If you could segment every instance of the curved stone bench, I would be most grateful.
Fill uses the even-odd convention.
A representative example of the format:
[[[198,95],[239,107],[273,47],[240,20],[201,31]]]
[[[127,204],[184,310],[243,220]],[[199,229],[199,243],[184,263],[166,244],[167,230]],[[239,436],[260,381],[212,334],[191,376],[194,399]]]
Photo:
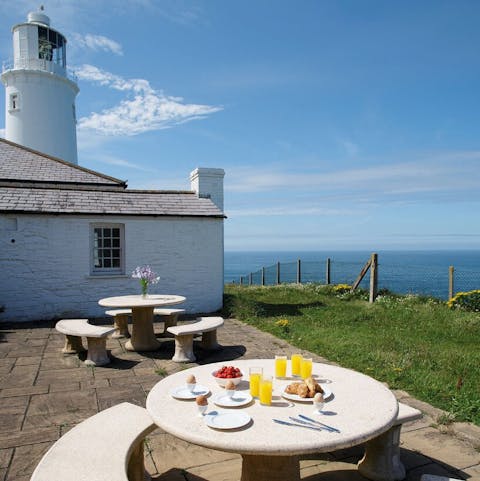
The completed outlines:
[[[130,336],[128,329],[128,320],[132,313],[131,309],[115,309],[106,311],[106,314],[114,318],[114,325],[115,331],[112,337],[115,338],[129,338]],[[154,308],[154,316],[161,316],[164,321],[164,332],[166,332],[168,328],[177,325],[179,315],[185,313],[185,309],[165,308]]]
[[[88,350],[85,365],[100,366],[111,363],[106,350],[106,338],[115,331],[115,329],[101,326],[96,326],[89,324],[88,319],[65,319],[57,322],[55,328],[60,332],[66,335],[66,341],[62,352],[66,354],[73,354],[85,351],[81,338],[86,336]]]
[[[145,436],[156,428],[146,409],[129,403],[124,402],[103,411],[85,420],[63,435],[47,452],[43,457],[33,473],[30,481],[143,481],[145,473],[144,467],[143,442]]]
[[[403,480],[406,476],[405,468],[400,459],[400,433],[402,424],[419,419],[423,416],[422,412],[416,409],[402,403],[398,403],[399,407],[397,418],[393,426],[389,430],[377,437],[365,443],[365,454],[358,464],[358,471],[365,477],[371,480],[378,481],[398,481]]]
[[[131,309],[116,309],[112,310],[107,310],[106,314],[114,318],[114,327],[115,331],[112,335],[112,338],[129,338],[130,334],[128,330],[128,320],[131,315]]]
[[[178,326],[170,327],[166,330],[175,336],[175,353],[171,360],[178,362],[192,362],[196,360],[193,350],[193,337],[198,334],[202,334],[202,348],[212,350],[221,348],[217,341],[217,328],[223,326],[225,320],[220,317],[199,317],[195,322]]]

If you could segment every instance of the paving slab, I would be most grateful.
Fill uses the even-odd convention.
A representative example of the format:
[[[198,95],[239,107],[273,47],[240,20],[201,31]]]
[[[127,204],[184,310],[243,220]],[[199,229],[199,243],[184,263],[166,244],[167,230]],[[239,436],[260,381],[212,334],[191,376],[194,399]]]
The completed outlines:
[[[218,330],[218,339],[223,349],[217,352],[203,351],[197,338],[194,344],[197,363],[175,364],[171,359],[174,349],[173,339],[160,337],[161,350],[149,353],[137,353],[124,350],[125,339],[109,340],[108,345],[113,362],[106,367],[89,368],[84,366],[85,355],[64,356],[61,352],[65,339],[49,323],[36,323],[30,327],[26,326],[0,327],[0,480],[17,481],[28,480],[34,468],[44,453],[58,438],[84,419],[119,402],[128,401],[144,407],[148,391],[163,377],[198,364],[221,361],[234,364],[236,359],[249,359],[271,357],[280,352],[290,355],[295,352],[301,352],[320,362],[330,362],[321,357],[298,349],[275,337],[235,320],[226,319],[224,328]],[[438,426],[438,420],[446,413],[412,397],[407,391],[395,391],[396,398],[425,412],[424,418],[402,426],[401,443],[401,456],[407,471],[406,481],[419,481],[422,474],[436,474],[474,481],[480,480],[480,428],[466,423],[455,423],[449,426]],[[148,436],[145,452],[145,464],[154,481],[227,481],[240,479],[241,457],[234,454],[210,450],[184,442],[158,429]],[[364,481],[356,469],[356,464],[363,454],[363,446],[328,453],[301,457],[301,480],[314,481],[340,480],[345,481]],[[155,333],[163,333],[163,323],[155,323]]]

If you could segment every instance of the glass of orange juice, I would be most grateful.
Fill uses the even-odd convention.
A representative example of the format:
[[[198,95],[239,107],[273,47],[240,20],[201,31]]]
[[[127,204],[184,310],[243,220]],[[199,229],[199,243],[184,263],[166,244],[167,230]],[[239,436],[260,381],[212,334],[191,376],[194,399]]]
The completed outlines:
[[[306,379],[312,375],[312,358],[304,358],[301,360],[300,367],[300,374],[302,378],[302,379]]]
[[[275,377],[278,378],[285,378],[286,376],[287,364],[287,356],[281,355],[275,355]]]
[[[262,378],[263,373],[263,369],[260,367],[251,367],[250,366],[249,371],[250,394],[254,397],[257,398],[259,397],[259,393],[260,381]]]
[[[272,376],[262,376],[260,383],[259,390],[260,394],[259,398],[262,405],[271,405],[273,385]]]
[[[291,368],[292,376],[300,376],[300,369],[301,361],[303,358],[301,354],[292,354],[291,359]]]

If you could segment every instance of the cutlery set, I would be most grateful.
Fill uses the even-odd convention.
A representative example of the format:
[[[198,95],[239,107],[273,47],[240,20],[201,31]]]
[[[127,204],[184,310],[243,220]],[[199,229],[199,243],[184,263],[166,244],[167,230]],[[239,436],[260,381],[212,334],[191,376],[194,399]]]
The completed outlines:
[[[332,427],[313,419],[303,415],[299,414],[300,419],[290,416],[289,419],[295,422],[290,422],[277,419],[273,419],[273,421],[279,424],[290,426],[305,428],[313,430],[320,431],[334,432],[338,433],[341,431],[336,428]]]

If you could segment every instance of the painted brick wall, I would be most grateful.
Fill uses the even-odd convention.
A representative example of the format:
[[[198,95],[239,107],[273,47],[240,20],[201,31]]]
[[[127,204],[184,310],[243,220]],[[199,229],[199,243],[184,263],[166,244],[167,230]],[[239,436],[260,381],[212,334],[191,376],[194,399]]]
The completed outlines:
[[[159,283],[151,287],[150,293],[177,294],[188,298],[183,306],[190,313],[212,313],[222,307],[223,285],[223,220],[203,218],[172,218],[116,217],[1,215],[0,222],[0,304],[5,309],[0,314],[0,321],[21,321],[76,317],[104,317],[104,309],[98,306],[98,300],[104,297],[140,293],[139,281],[131,278],[131,272],[137,265],[150,264],[155,272],[161,277]],[[125,276],[93,277],[90,271],[90,223],[121,223],[125,225]]]

